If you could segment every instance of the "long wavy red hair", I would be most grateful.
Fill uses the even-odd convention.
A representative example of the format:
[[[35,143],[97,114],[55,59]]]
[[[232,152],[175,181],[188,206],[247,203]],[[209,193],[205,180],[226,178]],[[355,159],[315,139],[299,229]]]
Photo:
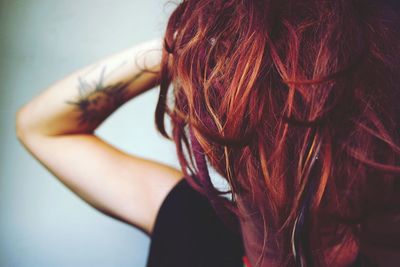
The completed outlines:
[[[400,183],[399,131],[400,113],[398,102],[400,98],[400,23],[398,10],[391,1],[353,0],[224,0],[184,0],[178,4],[169,19],[165,33],[162,60],[160,93],[156,111],[156,125],[161,134],[175,142],[182,170],[192,186],[209,198],[221,216],[233,228],[242,234],[247,256],[253,266],[292,266],[296,264],[313,263],[319,266],[339,266],[351,260],[350,249],[358,251],[364,220],[373,214],[399,207]],[[208,173],[211,166],[228,182],[229,192],[216,187]],[[164,123],[165,113],[171,118],[172,136],[167,134]]]

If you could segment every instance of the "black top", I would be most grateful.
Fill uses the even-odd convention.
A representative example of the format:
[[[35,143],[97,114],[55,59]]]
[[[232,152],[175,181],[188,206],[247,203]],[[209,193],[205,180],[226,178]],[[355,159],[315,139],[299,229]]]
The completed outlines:
[[[229,230],[218,217],[206,197],[202,195],[190,186],[186,180],[182,179],[173,187],[164,200],[157,215],[151,239],[147,267],[243,267],[242,256],[244,255],[241,238],[236,234]]]

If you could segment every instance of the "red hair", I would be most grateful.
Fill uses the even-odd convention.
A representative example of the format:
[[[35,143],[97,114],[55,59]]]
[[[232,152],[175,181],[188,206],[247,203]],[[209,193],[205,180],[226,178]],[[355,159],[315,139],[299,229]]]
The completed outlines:
[[[175,142],[182,170],[192,186],[209,198],[226,220],[232,214],[239,219],[240,225],[230,224],[241,232],[248,257],[252,266],[288,266],[307,261],[322,266],[338,266],[347,259],[342,250],[351,246],[357,251],[362,233],[362,222],[371,214],[399,207],[400,171],[399,142],[400,57],[399,12],[386,1],[358,0],[334,0],[330,1],[308,0],[247,0],[183,0],[175,9],[169,19],[165,34],[162,60],[160,94],[156,110],[156,125],[161,134]],[[211,182],[208,169],[211,165],[230,185],[231,200]],[[172,137],[167,134],[164,124],[165,113],[172,119]],[[172,84],[173,92],[168,94]]]

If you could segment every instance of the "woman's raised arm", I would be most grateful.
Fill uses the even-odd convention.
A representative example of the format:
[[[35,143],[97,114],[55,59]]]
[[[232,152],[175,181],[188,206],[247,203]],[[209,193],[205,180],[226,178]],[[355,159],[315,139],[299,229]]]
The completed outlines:
[[[150,233],[161,202],[169,191],[183,176],[182,172],[170,166],[124,153],[104,141],[94,134],[95,129],[114,111],[125,102],[137,95],[156,86],[159,81],[159,69],[161,60],[162,40],[158,39],[145,42],[120,52],[74,72],[65,78],[56,82],[19,109],[16,116],[16,133],[19,140],[30,153],[65,185],[85,201],[103,213],[138,227]],[[153,72],[143,72],[144,68],[151,69]]]
[[[158,71],[161,58],[162,44],[161,39],[155,39],[131,47],[76,71],[51,85],[47,89],[20,108],[17,114],[19,130],[33,132],[44,135],[53,136],[75,133],[92,133],[104,119],[125,102],[137,95],[157,85],[159,76]],[[143,68],[152,69],[154,73],[141,71]]]

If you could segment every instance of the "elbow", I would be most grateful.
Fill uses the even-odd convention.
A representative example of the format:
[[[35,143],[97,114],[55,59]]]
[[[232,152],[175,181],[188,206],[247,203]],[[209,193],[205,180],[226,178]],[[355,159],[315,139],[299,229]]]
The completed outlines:
[[[34,126],[32,123],[32,118],[31,111],[28,109],[23,107],[18,110],[14,115],[14,123],[15,137],[25,150],[27,150],[31,155],[35,156],[38,150],[41,146],[43,141],[42,135],[41,135],[36,131]]]
[[[18,140],[22,141],[25,137],[26,136],[28,131],[27,128],[26,118],[28,115],[25,110],[24,107],[22,107],[15,113],[15,117],[14,121],[15,125],[15,134],[18,139]]]

